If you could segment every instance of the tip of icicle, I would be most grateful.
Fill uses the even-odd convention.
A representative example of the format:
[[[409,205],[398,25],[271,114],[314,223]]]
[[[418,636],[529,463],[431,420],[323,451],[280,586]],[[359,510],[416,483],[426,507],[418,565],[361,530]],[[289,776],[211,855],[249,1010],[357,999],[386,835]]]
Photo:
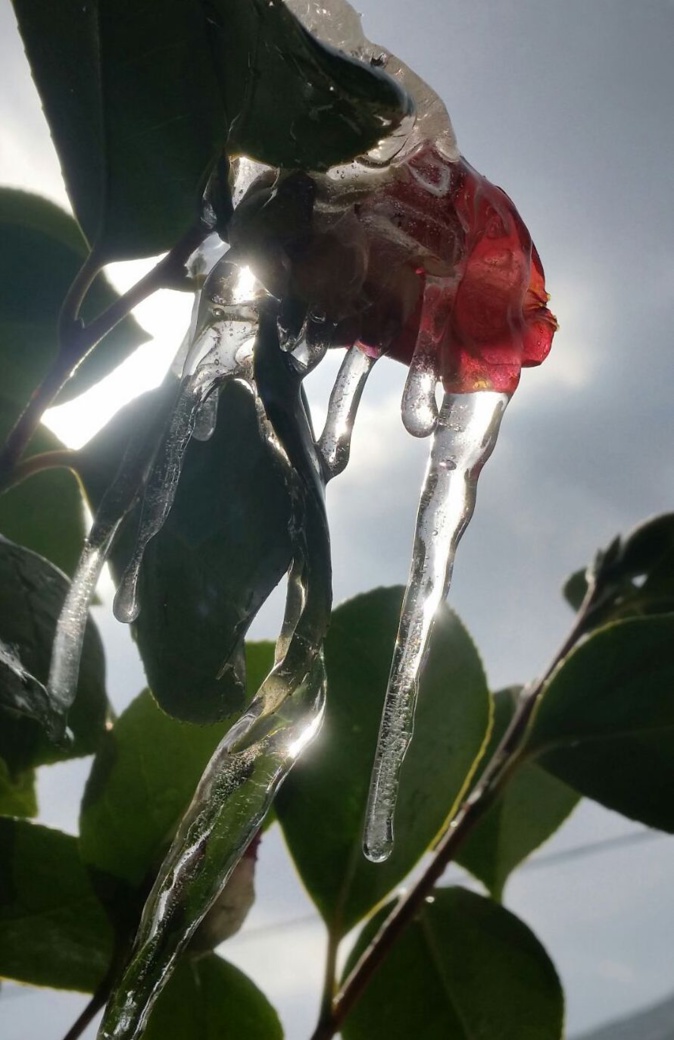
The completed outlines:
[[[363,839],[363,854],[371,863],[384,863],[389,857],[393,849],[393,836],[392,827],[390,821],[385,821],[383,827],[379,825],[379,821],[368,821]]]

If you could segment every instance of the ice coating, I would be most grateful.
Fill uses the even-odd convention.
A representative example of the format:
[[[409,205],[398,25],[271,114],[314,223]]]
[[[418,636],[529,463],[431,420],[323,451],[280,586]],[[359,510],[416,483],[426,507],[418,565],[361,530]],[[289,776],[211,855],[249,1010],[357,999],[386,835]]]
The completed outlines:
[[[456,139],[446,107],[437,94],[415,73],[394,55],[366,38],[362,28],[361,17],[346,0],[286,0],[286,4],[308,29],[323,41],[366,63],[376,65],[402,84],[411,96],[415,105],[415,118],[406,121],[377,148],[370,153],[367,160],[377,163],[388,163],[397,153],[406,154],[413,150],[421,141],[432,140],[445,157],[456,160],[459,156]]]
[[[222,889],[261,824],[279,786],[295,760],[320,727],[325,701],[325,673],[321,655],[316,658],[313,668],[286,703],[275,714],[257,719],[251,726],[231,730],[217,748],[202,777],[146,903],[130,960],[108,1006],[98,1033],[99,1040],[136,1040],[141,1036],[151,1010],[181,951],[185,948]]]
[[[426,658],[431,631],[438,608],[448,593],[457,545],[474,511],[478,477],[496,442],[501,419],[509,398],[506,394],[490,391],[465,394],[445,394],[434,435],[417,516],[410,574],[404,598],[377,746],[367,811],[364,850],[369,859],[377,863],[387,858],[393,846],[393,818],[401,766],[412,735],[419,680]]]
[[[153,1003],[175,966],[176,960],[213,904],[260,825],[278,787],[299,754],[319,728],[323,712],[326,682],[322,648],[330,616],[331,592],[328,537],[324,511],[322,473],[302,395],[302,374],[290,353],[280,350],[275,306],[260,306],[254,355],[233,343],[230,326],[238,324],[241,341],[250,300],[234,299],[241,286],[223,260],[206,282],[202,321],[186,357],[186,387],[211,385],[215,371],[246,380],[255,396],[259,428],[283,474],[290,494],[292,565],[289,573],[284,621],[276,647],[274,666],[241,718],[232,726],[210,761],[148,898],[130,960],[106,1010],[98,1037],[109,1040],[134,1040],[141,1036]],[[165,494],[164,463],[156,469],[158,489]],[[172,420],[175,426],[187,391],[184,387]],[[194,391],[185,404],[187,414],[193,403]],[[236,306],[240,321],[231,321]]]

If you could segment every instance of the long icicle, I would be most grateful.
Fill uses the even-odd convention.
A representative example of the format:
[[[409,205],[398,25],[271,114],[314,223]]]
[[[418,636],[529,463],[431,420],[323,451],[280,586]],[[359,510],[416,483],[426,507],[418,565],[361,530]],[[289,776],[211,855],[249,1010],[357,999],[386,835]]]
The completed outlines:
[[[100,1040],[139,1040],[151,1009],[179,956],[219,893],[263,819],[277,789],[302,749],[318,730],[323,714],[326,681],[322,645],[330,614],[330,567],[320,468],[301,396],[301,380],[290,358],[278,349],[276,325],[262,312],[255,361],[255,379],[261,431],[283,471],[293,502],[291,533],[293,556],[283,629],[277,647],[276,662],[244,716],[228,732],[210,761],[147,901],[129,964],[108,1006],[99,1034]]]
[[[103,567],[109,555],[122,522],[136,502],[154,458],[154,439],[151,435],[166,419],[162,408],[146,417],[146,424],[132,436],[113,481],[103,496],[82,552],[58,622],[52,652],[48,688],[51,700],[65,714],[74,701],[89,607]]]
[[[393,820],[401,767],[411,738],[419,682],[437,609],[448,593],[457,545],[474,511],[478,476],[496,442],[501,419],[509,398],[506,394],[482,391],[468,394],[445,394],[434,436],[417,517],[411,567],[402,609],[380,729],[369,795],[364,840],[364,854],[374,862],[381,862],[389,856],[393,845]]]

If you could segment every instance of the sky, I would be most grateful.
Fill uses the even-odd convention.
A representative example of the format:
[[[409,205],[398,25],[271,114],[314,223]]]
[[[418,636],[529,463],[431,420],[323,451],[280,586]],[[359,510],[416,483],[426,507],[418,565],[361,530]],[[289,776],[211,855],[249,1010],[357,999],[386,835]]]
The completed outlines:
[[[669,448],[674,360],[674,211],[671,205],[674,140],[674,5],[668,0],[452,0],[360,0],[366,34],[398,55],[429,82],[447,104],[463,155],[514,199],[541,254],[560,330],[544,367],[526,372],[505,417],[496,450],[481,477],[476,513],[459,551],[450,599],[479,645],[492,687],[528,680],[544,668],[572,620],[559,591],[568,574],[589,562],[597,549],[647,516],[673,508],[674,466]],[[668,996],[674,989],[672,964],[674,840],[660,835],[653,839],[516,873],[506,891],[506,905],[528,922],[547,947],[566,986],[569,1037]],[[405,371],[393,362],[375,367],[355,429],[351,466],[328,490],[328,508],[332,526],[336,601],[376,585],[405,582],[417,499],[428,447],[405,434],[398,411]],[[290,1040],[306,1038],[315,1019],[321,970],[321,930],[282,850],[280,837],[265,838],[258,880],[259,897],[246,930],[222,952],[257,979],[279,1008]],[[6,0],[0,0],[0,183],[35,190],[67,206],[58,167]],[[69,994],[36,993],[11,988],[0,1001],[0,1025],[5,1040],[59,1040],[82,1000]],[[187,323],[189,302],[164,295],[141,308],[138,318],[158,339],[116,379],[120,386],[156,384]],[[108,651],[111,694],[120,708],[143,686],[142,672],[123,628],[97,608]],[[639,830],[635,825],[594,805],[584,804],[540,856]],[[42,819],[74,830],[77,797],[87,766],[51,767],[41,786]],[[64,436],[115,397],[110,385],[77,411],[53,420]],[[319,416],[336,366],[332,358],[314,376],[310,390]],[[263,612],[252,634],[273,638],[279,603]],[[122,290],[138,278],[139,269],[116,266],[111,275]]]

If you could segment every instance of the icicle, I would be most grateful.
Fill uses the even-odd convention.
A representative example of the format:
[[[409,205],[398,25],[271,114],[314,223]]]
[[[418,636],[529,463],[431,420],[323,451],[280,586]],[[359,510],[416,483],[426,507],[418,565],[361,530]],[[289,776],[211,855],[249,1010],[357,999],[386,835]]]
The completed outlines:
[[[65,713],[74,700],[88,612],[102,568],[110,552],[120,525],[135,503],[154,457],[152,433],[158,422],[164,422],[161,412],[150,413],[145,425],[132,436],[114,479],[101,500],[90,532],[86,541],[58,622],[52,652],[48,688],[51,700]]]
[[[193,378],[187,380],[179,395],[167,433],[149,477],[143,500],[140,523],[131,559],[120,582],[113,604],[114,613],[119,622],[130,623],[135,620],[139,611],[137,588],[141,565],[147,544],[160,531],[173,504],[186,450],[193,431],[198,411],[207,395],[212,392],[217,383],[220,372],[218,366],[203,364]]]
[[[405,385],[402,401],[402,415],[403,423],[408,432],[416,437],[427,437],[435,430],[438,417],[438,412],[435,394],[438,379],[437,360],[441,355],[442,342],[445,337],[449,313],[446,301],[452,297],[447,290],[447,279],[426,276],[424,286],[418,336]]]
[[[98,1034],[100,1040],[136,1040],[142,1035],[147,1017],[180,952],[184,949],[222,889],[265,816],[279,786],[300,753],[319,730],[324,710],[326,680],[323,660],[320,654],[302,684],[275,714],[261,718],[242,741],[231,729],[214,753],[176,835],[145,906],[130,962],[109,1004]]]
[[[88,610],[122,516],[113,524],[95,525],[85,545],[61,612],[53,646],[48,684],[49,698],[64,715],[73,703],[76,693],[82,648],[88,616]]]
[[[328,479],[332,479],[345,469],[349,460],[352,429],[365,384],[377,357],[367,354],[357,346],[353,346],[347,352],[343,360],[330,397],[326,422],[318,443],[319,449],[326,468]]]
[[[448,592],[457,545],[473,513],[478,477],[495,444],[501,419],[509,398],[506,394],[482,391],[468,394],[446,394],[438,420],[418,511],[410,575],[404,599],[383,712],[369,796],[364,843],[365,855],[374,862],[384,861],[391,852],[393,840],[393,820],[401,765],[411,738],[419,680],[436,611]]]

